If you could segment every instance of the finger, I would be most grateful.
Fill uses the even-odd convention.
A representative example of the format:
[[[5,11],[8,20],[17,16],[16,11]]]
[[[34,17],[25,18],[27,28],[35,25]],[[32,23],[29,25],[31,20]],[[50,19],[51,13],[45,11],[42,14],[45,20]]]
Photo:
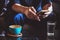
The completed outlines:
[[[36,15],[36,13],[30,9],[28,10],[34,15]]]
[[[33,7],[31,7],[32,11],[34,11],[36,13],[37,12],[35,8]]]
[[[39,16],[36,16],[38,15],[31,10],[28,10],[33,14],[29,14],[31,15],[30,18],[40,21]]]
[[[49,10],[41,10],[41,12],[49,12]]]
[[[34,19],[36,15],[30,8],[29,10],[30,12],[29,17],[33,19]]]
[[[29,10],[29,15],[33,15],[31,16],[37,15],[35,12],[30,9]]]
[[[40,20],[39,16],[38,16],[34,18],[38,21],[40,21]]]

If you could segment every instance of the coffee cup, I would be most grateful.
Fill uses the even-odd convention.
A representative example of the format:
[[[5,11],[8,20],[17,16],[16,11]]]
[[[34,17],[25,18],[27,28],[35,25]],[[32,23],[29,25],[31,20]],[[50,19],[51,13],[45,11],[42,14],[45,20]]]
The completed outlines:
[[[22,26],[20,25],[10,25],[9,27],[9,31],[13,34],[20,34],[22,30]]]

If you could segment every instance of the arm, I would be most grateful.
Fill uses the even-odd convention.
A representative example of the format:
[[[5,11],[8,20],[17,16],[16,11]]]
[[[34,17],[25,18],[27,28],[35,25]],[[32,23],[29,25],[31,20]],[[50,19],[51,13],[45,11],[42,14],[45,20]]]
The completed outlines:
[[[20,4],[15,3],[15,4],[12,5],[12,9],[17,12],[19,12],[26,13],[24,12],[29,9],[27,8],[29,7],[23,6]]]

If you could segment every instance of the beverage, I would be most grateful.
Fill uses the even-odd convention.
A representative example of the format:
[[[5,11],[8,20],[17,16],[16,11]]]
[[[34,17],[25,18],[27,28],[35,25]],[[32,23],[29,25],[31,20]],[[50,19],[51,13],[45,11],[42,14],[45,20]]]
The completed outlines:
[[[13,28],[17,28],[21,26],[19,25],[11,25],[8,27]]]

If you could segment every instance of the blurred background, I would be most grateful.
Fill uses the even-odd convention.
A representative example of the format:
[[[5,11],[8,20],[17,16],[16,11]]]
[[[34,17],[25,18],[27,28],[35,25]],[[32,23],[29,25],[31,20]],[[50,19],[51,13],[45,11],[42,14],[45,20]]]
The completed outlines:
[[[46,34],[47,34],[47,36],[45,36],[46,37],[46,40],[60,40],[60,0],[54,0],[52,1],[52,6],[53,6],[53,12],[55,14],[55,16],[56,17],[55,20],[50,20],[50,21],[47,21],[47,23],[46,23]],[[3,14],[5,14],[7,10],[7,5],[9,3],[9,0],[5,0],[5,1],[3,0],[3,2],[0,0],[0,10],[1,12],[0,12],[1,14],[0,14],[0,40],[6,40],[6,38],[5,38],[5,30],[3,30],[4,28],[2,28],[5,24],[4,22],[5,20],[4,20]],[[27,24],[24,25],[25,27],[23,33],[24,33],[24,37],[22,38],[23,40],[39,40],[39,38],[38,37],[27,37],[27,35],[29,35],[28,30],[30,30],[30,28],[29,29],[26,28],[29,27],[30,25]],[[30,31],[34,32],[33,30]],[[4,4],[3,6],[1,4]],[[27,31],[27,33],[24,32]],[[1,10],[2,10],[2,11]],[[42,30],[43,31],[43,30]]]

